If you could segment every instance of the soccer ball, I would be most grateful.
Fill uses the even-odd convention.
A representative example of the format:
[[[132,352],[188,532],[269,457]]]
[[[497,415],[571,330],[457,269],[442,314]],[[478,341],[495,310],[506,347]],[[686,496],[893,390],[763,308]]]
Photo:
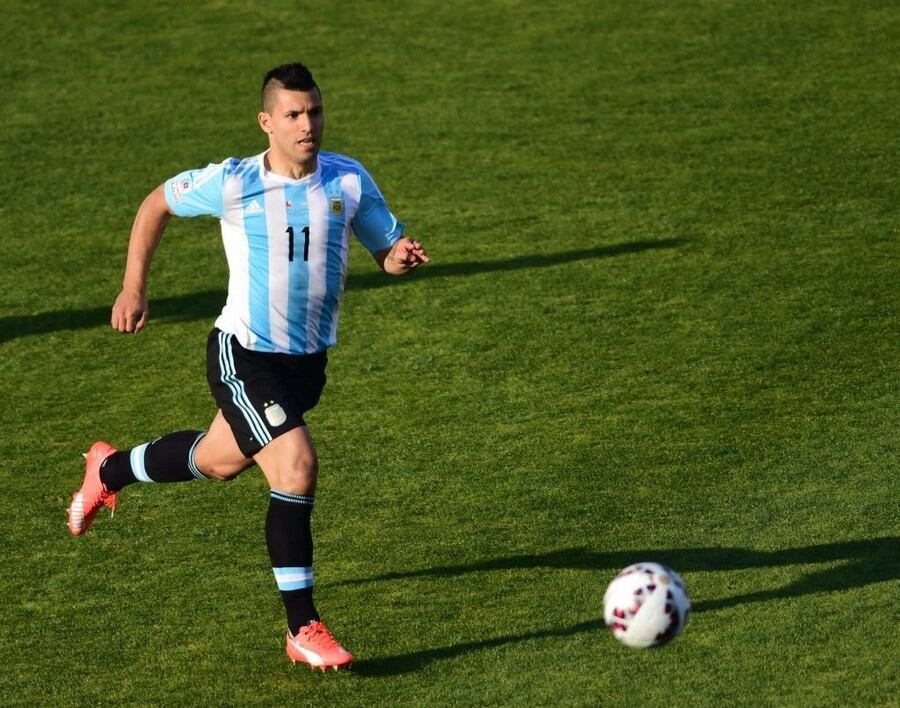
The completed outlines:
[[[607,626],[617,640],[630,647],[641,648],[663,645],[673,639],[684,629],[690,610],[690,599],[684,582],[676,572],[666,566],[652,562],[642,562],[625,567],[610,583],[604,596],[604,618]]]

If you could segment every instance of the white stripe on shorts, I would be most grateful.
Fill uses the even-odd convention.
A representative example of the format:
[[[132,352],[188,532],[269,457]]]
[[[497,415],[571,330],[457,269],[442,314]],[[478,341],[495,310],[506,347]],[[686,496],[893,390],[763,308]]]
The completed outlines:
[[[261,444],[265,445],[272,440],[271,435],[257,412],[253,407],[248,398],[243,383],[237,376],[231,346],[234,336],[220,331],[219,336],[219,360],[222,382],[231,390],[233,401],[243,415],[253,433]]]

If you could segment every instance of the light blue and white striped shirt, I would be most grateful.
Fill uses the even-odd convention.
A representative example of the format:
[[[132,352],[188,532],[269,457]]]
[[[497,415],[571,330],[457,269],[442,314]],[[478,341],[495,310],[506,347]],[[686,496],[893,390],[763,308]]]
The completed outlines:
[[[165,182],[165,198],[173,214],[185,217],[208,215],[219,217],[229,271],[228,299],[214,326],[235,336],[243,347],[257,351],[303,354],[319,352],[335,344],[340,304],[346,275],[350,229],[371,253],[388,248],[401,237],[404,227],[389,210],[377,186],[360,162],[337,153],[319,152],[317,171],[299,181],[272,173],[265,168],[264,153],[241,160],[234,157],[202,169],[185,171]]]

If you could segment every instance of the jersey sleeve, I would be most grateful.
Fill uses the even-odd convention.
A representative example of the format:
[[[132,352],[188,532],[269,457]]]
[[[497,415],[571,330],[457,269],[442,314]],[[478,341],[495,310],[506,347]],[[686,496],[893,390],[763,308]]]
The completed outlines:
[[[402,235],[405,227],[403,223],[399,222],[389,209],[380,191],[374,181],[365,169],[361,169],[359,174],[360,178],[360,200],[359,207],[351,223],[354,232],[362,244],[373,254],[391,247]]]
[[[229,161],[219,163],[209,164],[206,168],[184,171],[166,181],[164,189],[166,202],[173,213],[181,217],[192,217],[206,215],[222,218],[224,211],[223,189]]]

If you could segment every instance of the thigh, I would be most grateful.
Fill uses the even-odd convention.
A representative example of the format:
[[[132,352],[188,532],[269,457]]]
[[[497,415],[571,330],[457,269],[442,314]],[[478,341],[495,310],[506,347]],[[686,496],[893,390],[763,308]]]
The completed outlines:
[[[194,458],[197,465],[203,474],[222,480],[226,480],[235,477],[254,464],[253,459],[244,455],[240,449],[231,428],[220,410],[216,414],[206,434],[197,445]]]

